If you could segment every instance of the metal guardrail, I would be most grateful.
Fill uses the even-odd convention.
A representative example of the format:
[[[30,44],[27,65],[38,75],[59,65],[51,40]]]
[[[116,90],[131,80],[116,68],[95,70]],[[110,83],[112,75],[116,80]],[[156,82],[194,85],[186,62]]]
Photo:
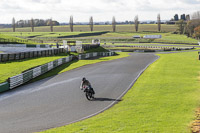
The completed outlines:
[[[12,89],[25,83],[36,77],[41,75],[59,66],[63,64],[71,61],[72,60],[72,56],[69,56],[64,58],[58,59],[56,60],[45,64],[32,69],[24,72],[20,74],[9,78],[9,89]]]
[[[1,83],[0,86],[0,92],[6,91],[7,90],[12,89],[21,85],[31,80],[32,79],[37,77],[57,67],[65,63],[71,62],[74,56],[67,56],[69,57],[61,58],[56,60],[45,64],[34,68],[24,72],[20,74],[9,78],[7,84],[6,83],[7,87],[5,90],[5,86],[1,87]],[[111,56],[115,55],[115,52],[94,52],[96,53],[92,53],[82,54],[77,57],[80,60],[86,59],[99,56]]]
[[[87,59],[90,58],[100,56],[111,56],[115,55],[115,52],[95,52],[93,53],[81,54],[78,56],[79,60]]]

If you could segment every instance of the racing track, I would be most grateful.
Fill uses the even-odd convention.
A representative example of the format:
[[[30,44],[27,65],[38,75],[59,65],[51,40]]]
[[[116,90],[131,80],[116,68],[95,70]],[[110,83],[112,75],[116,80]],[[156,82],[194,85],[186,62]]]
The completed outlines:
[[[145,68],[154,61],[159,58],[153,54],[144,54],[134,53],[129,57],[112,61],[99,63],[78,68],[40,81],[23,86],[9,92],[4,93],[0,95],[0,133],[28,133],[40,131],[55,127],[61,126],[84,119],[101,112],[106,109],[110,107],[115,103],[118,102],[125,92],[131,87],[134,82]],[[83,92],[79,88],[82,77],[86,77],[91,82],[93,87],[96,92],[96,99],[93,101],[87,101]]]

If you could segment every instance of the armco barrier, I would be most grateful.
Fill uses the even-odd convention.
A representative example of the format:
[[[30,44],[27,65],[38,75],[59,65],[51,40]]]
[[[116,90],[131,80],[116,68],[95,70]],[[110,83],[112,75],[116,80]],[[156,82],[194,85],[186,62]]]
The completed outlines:
[[[12,89],[25,83],[36,77],[41,75],[59,66],[63,64],[71,61],[73,57],[74,56],[67,56],[69,57],[61,58],[56,60],[45,64],[34,68],[24,72],[20,74],[9,78],[7,84],[5,84],[6,86],[10,85],[7,88]],[[80,55],[77,57],[81,60],[82,59],[86,59],[98,56],[111,56],[115,54],[114,52],[96,52],[94,53],[89,53]],[[5,86],[2,90],[4,90],[2,91],[8,90]],[[1,85],[0,83],[0,87],[1,89]]]
[[[7,82],[3,83],[1,83],[0,86],[0,93],[5,91],[9,90],[9,83]]]
[[[45,64],[32,69],[24,72],[18,75],[12,77],[8,79],[9,83],[9,88],[12,89],[25,83],[36,77],[45,73],[60,65],[71,61],[72,60],[72,56],[68,56],[70,57],[67,57],[59,59],[56,60]]]
[[[115,52],[94,52],[96,53],[91,53],[81,54],[78,56],[79,60],[87,59],[90,58],[100,56],[111,56],[115,55]]]

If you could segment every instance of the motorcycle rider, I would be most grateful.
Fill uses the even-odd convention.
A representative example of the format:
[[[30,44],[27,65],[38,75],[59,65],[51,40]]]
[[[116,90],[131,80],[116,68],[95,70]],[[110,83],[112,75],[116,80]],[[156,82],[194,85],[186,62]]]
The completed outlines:
[[[83,89],[84,84],[85,85],[89,87],[90,91],[94,94],[95,94],[94,90],[91,85],[91,84],[88,80],[87,81],[85,77],[83,77],[80,88],[81,88],[82,91]],[[85,91],[85,90],[84,89],[84,91]]]

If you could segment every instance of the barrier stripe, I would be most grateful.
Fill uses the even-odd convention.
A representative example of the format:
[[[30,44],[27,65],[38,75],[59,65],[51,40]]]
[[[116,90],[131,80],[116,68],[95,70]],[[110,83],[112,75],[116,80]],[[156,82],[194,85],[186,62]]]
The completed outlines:
[[[33,78],[37,77],[37,76],[41,75],[41,66],[34,68],[33,71]]]
[[[18,86],[23,84],[23,74],[19,74],[19,75],[12,77],[8,80],[10,80],[10,89],[12,89]]]

